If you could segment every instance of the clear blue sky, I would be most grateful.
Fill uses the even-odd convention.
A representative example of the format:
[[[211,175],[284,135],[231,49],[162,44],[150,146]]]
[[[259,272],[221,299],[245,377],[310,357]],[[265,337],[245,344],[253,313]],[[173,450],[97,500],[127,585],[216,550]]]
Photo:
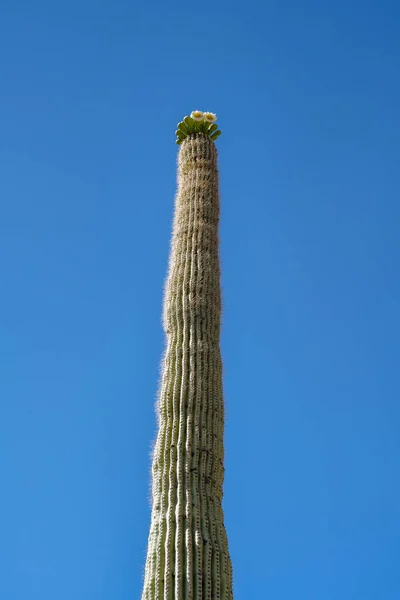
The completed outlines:
[[[400,596],[400,370],[400,208],[399,203],[400,7],[396,1],[319,1],[186,3],[70,0],[66,2],[3,0],[0,9],[0,208],[0,370],[0,597],[5,600],[132,600],[140,597],[149,523],[149,454],[156,427],[154,408],[164,341],[161,325],[162,293],[167,264],[176,180],[175,124],[193,108],[216,111],[223,134],[218,141],[222,207],[221,246],[224,311],[222,343],[227,414],[225,512],[235,577],[235,600],[397,600]]]

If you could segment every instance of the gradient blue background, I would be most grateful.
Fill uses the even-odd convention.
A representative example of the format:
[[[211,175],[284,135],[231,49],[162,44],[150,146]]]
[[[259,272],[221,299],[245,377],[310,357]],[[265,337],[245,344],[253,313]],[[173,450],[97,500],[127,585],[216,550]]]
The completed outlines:
[[[162,293],[167,264],[176,179],[175,124],[194,108],[217,111],[223,134],[218,141],[222,204],[221,243],[224,310],[222,342],[227,413],[225,511],[235,578],[235,600],[397,600],[400,596],[400,435],[399,203],[400,7],[398,2],[297,1],[193,3],[107,1],[3,1],[0,8],[0,212],[0,483],[0,598],[7,600],[131,600],[140,597],[149,523],[149,454],[156,427],[154,408],[164,341],[161,325]]]

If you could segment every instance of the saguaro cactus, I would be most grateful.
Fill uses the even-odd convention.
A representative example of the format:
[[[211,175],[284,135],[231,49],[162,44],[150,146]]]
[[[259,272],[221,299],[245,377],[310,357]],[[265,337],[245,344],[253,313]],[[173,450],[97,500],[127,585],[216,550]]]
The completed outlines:
[[[220,322],[221,304],[218,238],[219,204],[217,153],[214,140],[220,133],[214,122],[216,115],[195,111],[178,126],[177,143],[181,145],[178,160],[178,182],[168,278],[166,284],[164,304],[164,326],[167,344],[163,361],[158,406],[158,432],[153,456],[152,473],[152,512],[142,600],[233,600],[232,571],[222,507],[224,468],[224,450],[223,445],[224,411],[222,387],[222,365],[220,351]]]

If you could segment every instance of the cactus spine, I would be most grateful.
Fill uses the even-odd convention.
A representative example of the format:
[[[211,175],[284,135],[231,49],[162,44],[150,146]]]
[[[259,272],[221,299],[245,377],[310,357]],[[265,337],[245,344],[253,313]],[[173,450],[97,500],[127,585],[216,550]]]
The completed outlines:
[[[152,512],[142,600],[233,600],[232,571],[222,507],[224,468],[223,463],[224,453],[223,442],[224,412],[222,388],[222,365],[219,345],[221,304],[218,238],[219,204],[217,153],[213,139],[204,132],[188,134],[181,143],[178,159],[178,182],[169,268],[165,291],[163,319],[167,345],[163,361],[158,407],[158,432],[153,456],[152,473]]]

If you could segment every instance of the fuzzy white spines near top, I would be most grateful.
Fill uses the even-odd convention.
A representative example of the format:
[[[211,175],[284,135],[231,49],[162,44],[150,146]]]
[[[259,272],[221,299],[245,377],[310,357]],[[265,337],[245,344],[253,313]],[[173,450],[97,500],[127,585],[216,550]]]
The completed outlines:
[[[222,366],[219,343],[221,306],[218,237],[219,201],[216,146],[207,135],[187,136],[179,152],[178,187],[168,276],[165,291],[163,319],[167,342],[162,374],[158,408],[159,426],[152,465],[152,514],[142,600],[233,600],[232,571],[222,507],[224,449],[223,445],[224,411],[222,387]]]
[[[216,123],[217,117],[215,113],[209,112],[205,112],[198,110],[196,110],[191,112],[190,116],[186,116],[177,126],[176,134],[177,138],[176,143],[179,145],[189,136],[196,133],[201,133],[207,135],[213,142],[222,134]]]

